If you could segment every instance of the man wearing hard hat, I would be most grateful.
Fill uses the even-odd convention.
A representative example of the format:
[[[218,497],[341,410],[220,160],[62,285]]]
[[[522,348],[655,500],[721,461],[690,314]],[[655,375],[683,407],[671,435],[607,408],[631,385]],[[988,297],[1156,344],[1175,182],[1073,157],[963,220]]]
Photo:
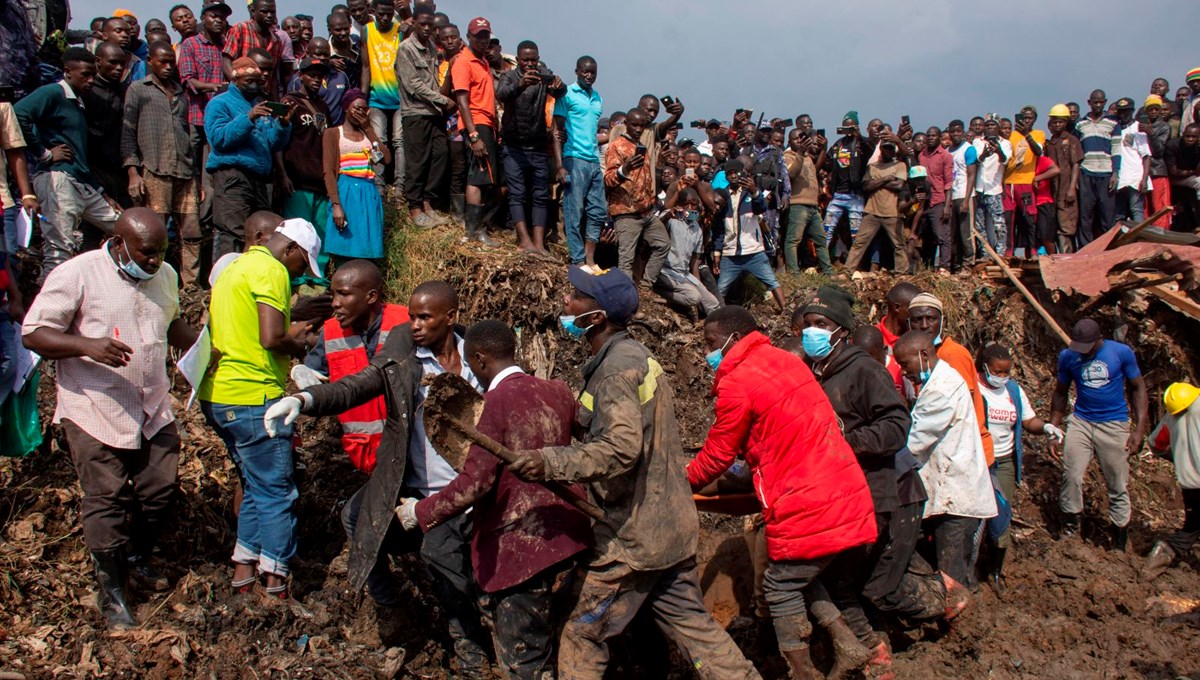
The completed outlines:
[[[1156,454],[1172,459],[1175,465],[1177,478],[1182,489],[1185,511],[1184,525],[1164,540],[1156,542],[1141,572],[1142,581],[1149,581],[1161,575],[1177,557],[1186,556],[1200,538],[1200,400],[1200,389],[1188,383],[1178,382],[1167,387],[1163,397],[1167,413],[1151,435],[1150,446]]]

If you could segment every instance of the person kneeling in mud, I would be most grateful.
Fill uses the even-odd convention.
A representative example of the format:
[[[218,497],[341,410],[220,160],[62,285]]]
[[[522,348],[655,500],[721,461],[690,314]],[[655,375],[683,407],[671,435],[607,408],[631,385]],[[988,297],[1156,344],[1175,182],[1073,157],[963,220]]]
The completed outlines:
[[[500,459],[477,444],[471,450],[459,475],[441,490],[421,500],[405,498],[395,512],[406,530],[428,531],[474,507],[475,526],[470,545],[474,575],[481,591],[481,606],[490,623],[497,656],[507,678],[515,680],[541,680],[544,674],[552,674],[553,625],[551,614],[556,583],[575,565],[572,558],[592,545],[590,519],[542,485],[522,481],[502,466]],[[516,338],[510,327],[494,319],[476,323],[464,333],[464,356],[474,374],[487,388],[477,430],[513,450],[570,445],[576,400],[563,381],[541,379],[525,373],[515,361]]]

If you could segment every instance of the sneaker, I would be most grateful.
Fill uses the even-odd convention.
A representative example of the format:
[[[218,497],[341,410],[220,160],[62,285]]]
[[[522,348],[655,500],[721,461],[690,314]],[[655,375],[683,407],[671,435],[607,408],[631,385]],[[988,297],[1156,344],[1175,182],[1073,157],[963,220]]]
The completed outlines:
[[[430,213],[422,212],[412,219],[413,224],[422,229],[431,229],[441,225]]]

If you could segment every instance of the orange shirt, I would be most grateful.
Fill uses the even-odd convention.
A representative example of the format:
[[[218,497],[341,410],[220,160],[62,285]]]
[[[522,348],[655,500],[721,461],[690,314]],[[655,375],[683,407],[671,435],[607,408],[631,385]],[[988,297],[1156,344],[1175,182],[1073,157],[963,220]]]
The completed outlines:
[[[982,397],[978,385],[978,376],[974,362],[968,350],[960,344],[948,338],[938,347],[938,358],[954,367],[957,372],[962,376],[970,391],[986,456],[986,462],[989,467],[994,463],[994,445],[987,427],[987,416]]]
[[[487,125],[496,131],[497,127],[496,105],[493,76],[490,67],[485,59],[479,57],[469,48],[461,51],[451,67],[450,72],[455,92],[464,91],[468,92],[471,117],[475,126]],[[458,126],[458,130],[465,130],[465,123],[460,115]]]

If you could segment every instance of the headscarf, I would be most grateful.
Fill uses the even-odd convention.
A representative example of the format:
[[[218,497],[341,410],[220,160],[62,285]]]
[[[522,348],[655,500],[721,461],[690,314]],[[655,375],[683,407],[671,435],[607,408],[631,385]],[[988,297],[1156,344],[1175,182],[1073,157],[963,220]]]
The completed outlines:
[[[359,88],[352,88],[345,90],[342,100],[343,110],[348,110],[353,103],[353,102],[362,99],[364,100],[368,98],[365,93]]]

